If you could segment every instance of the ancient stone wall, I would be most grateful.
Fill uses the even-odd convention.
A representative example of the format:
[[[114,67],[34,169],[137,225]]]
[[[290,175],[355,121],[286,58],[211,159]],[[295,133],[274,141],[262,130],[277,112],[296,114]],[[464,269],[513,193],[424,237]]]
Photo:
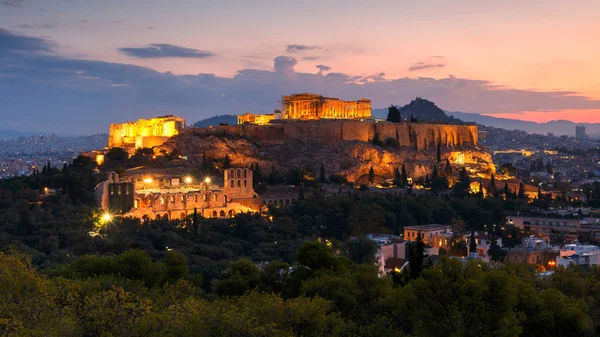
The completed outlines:
[[[377,132],[380,139],[385,142],[386,138],[392,138],[398,141],[400,146],[413,148],[417,150],[433,150],[439,144],[446,147],[451,147],[469,144],[478,145],[478,130],[476,125],[454,125],[415,123],[376,123],[371,121],[345,120],[320,120],[318,121],[304,121],[286,122],[269,125],[246,125],[220,126],[212,128],[196,128],[185,130],[186,133],[241,136],[253,140],[270,143],[281,143],[288,139],[309,139],[321,142],[333,142],[357,140],[367,142],[372,140]]]

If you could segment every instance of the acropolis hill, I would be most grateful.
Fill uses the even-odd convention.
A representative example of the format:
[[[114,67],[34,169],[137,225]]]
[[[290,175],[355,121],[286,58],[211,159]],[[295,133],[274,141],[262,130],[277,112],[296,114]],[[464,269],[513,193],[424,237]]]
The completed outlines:
[[[156,154],[164,150],[169,153],[178,152],[189,158],[198,158],[203,155],[213,158],[222,158],[228,155],[234,165],[247,167],[256,162],[264,172],[270,172],[273,168],[284,171],[293,169],[308,168],[315,170],[323,163],[328,174],[338,174],[346,176],[349,181],[356,181],[373,167],[377,176],[391,177],[395,168],[405,165],[410,177],[418,178],[430,174],[436,162],[436,150],[439,144],[443,156],[458,166],[469,166],[478,172],[494,171],[491,156],[478,146],[478,128],[474,125],[454,125],[403,121],[399,124],[371,119],[370,101],[366,99],[355,101],[343,101],[316,95],[302,94],[283,97],[281,111],[277,111],[267,123],[263,117],[253,119],[257,124],[247,120],[238,125],[220,125],[212,127],[179,129],[176,135],[165,140],[164,144],[153,147]],[[375,144],[374,139],[380,139],[379,145]],[[245,116],[261,116],[246,114]]]

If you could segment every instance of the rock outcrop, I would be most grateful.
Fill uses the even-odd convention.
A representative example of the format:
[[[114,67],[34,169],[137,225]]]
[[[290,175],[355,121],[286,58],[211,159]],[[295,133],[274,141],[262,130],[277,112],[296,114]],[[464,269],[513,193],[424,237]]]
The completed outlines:
[[[378,146],[364,139],[335,140],[320,127],[324,125],[290,125],[287,130],[282,128],[268,129],[272,126],[249,126],[242,128],[223,127],[219,130],[205,129],[191,129],[170,139],[160,148],[170,152],[176,150],[190,158],[204,154],[211,158],[222,158],[228,154],[233,165],[248,166],[253,163],[257,163],[263,172],[270,172],[273,166],[279,171],[304,168],[317,173],[322,162],[328,175],[339,174],[346,176],[349,181],[356,181],[373,167],[377,176],[392,177],[395,167],[399,168],[404,164],[409,175],[415,179],[430,174],[436,162],[437,141],[445,139],[444,135],[476,134],[476,130],[454,126],[429,124],[406,124],[392,125],[392,130],[374,129],[381,126],[370,123],[374,130],[381,130],[383,135],[396,135],[395,128],[406,128],[411,125],[411,129],[434,134],[430,141],[424,136],[421,141],[422,145],[408,144],[409,140],[401,141],[398,148]],[[469,166],[480,172],[489,172],[494,170],[491,155],[473,144],[465,141],[464,145],[448,146],[455,142],[442,143],[441,150],[444,164],[446,158],[458,166]],[[272,131],[279,133],[279,138],[266,134]],[[294,129],[288,138],[284,131],[288,131]],[[329,127],[337,124],[325,124]],[[245,134],[249,129],[253,130]]]

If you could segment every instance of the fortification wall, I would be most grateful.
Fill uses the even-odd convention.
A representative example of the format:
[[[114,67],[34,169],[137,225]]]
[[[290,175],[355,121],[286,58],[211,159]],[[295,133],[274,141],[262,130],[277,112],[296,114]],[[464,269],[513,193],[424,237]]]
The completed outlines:
[[[370,121],[348,120],[319,120],[317,121],[301,121],[289,122],[266,125],[243,125],[221,126],[210,128],[194,128],[183,131],[197,134],[216,135],[228,135],[239,136],[258,141],[272,143],[283,143],[287,139],[309,139],[324,142],[333,142],[357,140],[367,142],[372,140],[376,133],[383,142],[388,138],[393,138],[403,147],[409,147],[419,150],[427,150],[434,149],[439,144],[449,147],[471,144],[478,145],[478,130],[476,125],[455,125],[412,123],[375,123]]]

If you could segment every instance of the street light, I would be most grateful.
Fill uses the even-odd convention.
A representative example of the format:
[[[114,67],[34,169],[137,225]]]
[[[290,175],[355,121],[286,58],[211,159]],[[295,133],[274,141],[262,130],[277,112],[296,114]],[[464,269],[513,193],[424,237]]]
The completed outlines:
[[[108,213],[104,213],[102,217],[103,222],[106,223],[111,222],[113,218],[113,216],[112,215]]]
[[[211,182],[211,178],[210,177],[206,177],[204,181],[206,182],[204,183],[210,184]]]
[[[186,176],[185,179],[185,183],[190,184],[192,182],[192,178],[190,176]]]
[[[145,181],[143,182],[149,184],[153,182],[152,178],[146,178],[142,181]]]

